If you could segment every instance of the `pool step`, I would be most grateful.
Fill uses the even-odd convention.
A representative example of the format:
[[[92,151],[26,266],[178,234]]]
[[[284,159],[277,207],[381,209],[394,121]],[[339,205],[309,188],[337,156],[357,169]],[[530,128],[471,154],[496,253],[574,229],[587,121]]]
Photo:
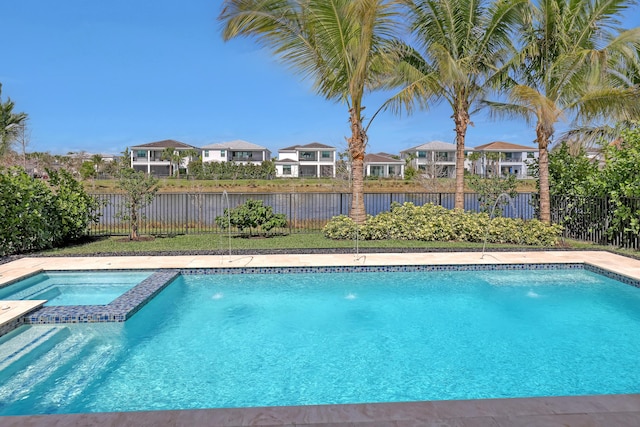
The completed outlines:
[[[3,371],[13,364],[25,357],[44,353],[48,351],[70,334],[66,327],[58,326],[28,326],[23,328],[19,328],[2,337],[0,348],[0,371]]]
[[[86,347],[91,338],[83,334],[71,333],[69,329],[63,327],[60,335],[56,334],[56,340],[52,340],[51,345],[39,347],[33,351],[28,352],[5,369],[0,370],[0,402],[5,404],[12,401],[17,401],[29,394],[31,390],[49,379],[53,373],[67,364]]]
[[[84,350],[78,359],[80,360],[68,366],[68,370],[63,377],[56,382],[54,387],[49,388],[45,396],[39,401],[39,405],[46,411],[53,410],[60,407],[67,407],[83,393],[91,389],[91,384],[99,378],[108,368],[111,363],[119,354],[119,347],[113,343],[107,342],[93,342],[84,348]]]

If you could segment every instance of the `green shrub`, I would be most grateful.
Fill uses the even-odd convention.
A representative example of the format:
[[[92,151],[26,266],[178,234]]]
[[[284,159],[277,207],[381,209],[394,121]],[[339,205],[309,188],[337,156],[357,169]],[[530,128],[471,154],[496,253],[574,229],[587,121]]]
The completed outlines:
[[[221,229],[226,229],[230,226],[238,228],[242,234],[248,231],[248,235],[259,234],[262,232],[268,232],[275,228],[281,228],[286,227],[287,223],[285,214],[274,214],[271,206],[264,206],[262,200],[255,200],[249,199],[243,204],[233,209],[225,208],[223,215],[216,217],[216,223]]]
[[[486,213],[470,213],[459,210],[450,210],[429,203],[419,207],[411,203],[398,204],[393,203],[389,212],[383,212],[375,216],[369,216],[363,224],[357,227],[354,221],[343,215],[332,218],[323,230],[325,237],[337,240],[355,239],[356,229],[361,240],[387,240],[456,241],[483,242],[486,236],[487,242],[548,246],[557,244],[562,228],[557,225],[547,225],[537,220],[510,219],[501,217],[490,219]]]
[[[12,168],[0,172],[0,233],[0,256],[45,249],[58,246],[84,235],[91,221],[96,219],[95,209],[97,205],[94,199],[87,195],[84,190],[66,171],[52,174],[51,187],[41,180],[30,177],[22,168]]]

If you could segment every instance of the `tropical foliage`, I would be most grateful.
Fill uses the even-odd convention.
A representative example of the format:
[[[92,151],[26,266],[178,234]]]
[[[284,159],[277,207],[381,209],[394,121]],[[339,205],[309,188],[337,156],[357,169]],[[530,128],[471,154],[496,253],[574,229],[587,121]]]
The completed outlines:
[[[124,200],[119,210],[118,216],[129,223],[130,229],[129,239],[136,240],[139,238],[138,228],[140,218],[143,216],[142,209],[151,203],[155,197],[157,190],[158,179],[151,175],[147,175],[141,171],[136,171],[130,168],[123,168],[119,173],[118,184],[118,188],[124,192]]]
[[[452,109],[455,128],[456,152],[456,185],[455,208],[464,210],[464,180],[465,140],[468,127],[472,125],[471,116],[480,106],[482,101],[506,76],[505,66],[516,52],[512,43],[516,26],[523,18],[527,2],[523,0],[508,0],[491,2],[484,0],[416,0],[405,2],[409,9],[409,20],[417,42],[415,46],[404,46],[401,50],[400,62],[395,74],[389,81],[390,86],[405,87],[390,100],[389,104],[396,112],[404,106],[410,113],[415,106],[426,109],[436,102],[446,101]]]
[[[232,162],[203,162],[197,160],[189,163],[189,177],[197,179],[232,180],[249,179],[270,179],[274,177],[276,173],[275,164],[273,161],[263,161],[260,165],[250,164],[243,164]]]
[[[350,218],[343,216],[335,217],[322,229],[326,238],[337,239],[384,240],[388,239],[403,240],[483,242],[485,240],[491,243],[509,243],[525,245],[552,246],[557,244],[562,230],[559,225],[547,225],[537,220],[525,220],[498,217],[491,219],[487,213],[467,213],[457,209],[451,210],[432,204],[417,206],[411,203],[398,204],[394,203],[389,211],[373,216],[369,216],[364,224],[358,225]]]
[[[0,256],[45,249],[63,245],[85,235],[90,224],[97,220],[96,208],[97,204],[67,172],[52,172],[51,186],[42,180],[29,176],[21,167],[0,171],[0,232]]]
[[[0,84],[0,157],[1,157],[11,150],[11,147],[18,137],[21,129],[26,123],[27,117],[27,113],[17,113],[13,112],[15,103],[9,98],[3,103],[1,98],[2,90],[2,84]]]
[[[633,84],[627,71],[630,66],[637,66],[640,41],[640,27],[622,32],[618,21],[633,2],[629,0],[588,0],[584,1],[560,0],[544,0],[532,3],[531,21],[525,21],[519,33],[523,47],[519,55],[514,61],[514,84],[509,88],[506,101],[488,103],[496,117],[523,117],[530,125],[535,125],[536,140],[539,150],[540,219],[546,222],[550,222],[549,164],[548,149],[553,140],[556,126],[560,120],[570,119],[573,127],[599,119],[608,120],[627,120],[640,117],[640,89]]]
[[[262,200],[255,200],[249,199],[243,204],[233,209],[229,208],[224,209],[223,215],[216,217],[216,224],[225,231],[231,227],[235,227],[239,229],[241,233],[251,235],[265,233],[277,228],[281,228],[286,227],[287,223],[285,214],[274,214],[272,206],[264,206]]]
[[[348,141],[349,156],[352,163],[353,190],[350,216],[357,222],[365,220],[363,163],[367,141],[363,100],[366,91],[379,87],[382,76],[387,75],[393,65],[391,51],[401,17],[398,13],[398,0],[328,0],[320,1],[298,0],[226,0],[219,18],[223,23],[223,36],[225,40],[241,36],[253,36],[262,45],[273,51],[277,59],[288,65],[296,72],[313,81],[313,88],[319,95],[346,105],[351,132]],[[369,117],[369,126],[374,116]]]

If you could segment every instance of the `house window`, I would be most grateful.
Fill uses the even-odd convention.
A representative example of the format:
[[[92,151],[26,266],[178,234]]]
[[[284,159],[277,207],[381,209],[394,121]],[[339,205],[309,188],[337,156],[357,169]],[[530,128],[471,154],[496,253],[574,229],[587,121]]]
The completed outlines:
[[[396,169],[396,168],[397,167],[389,165],[391,166],[388,166],[388,174],[391,176],[395,176],[397,174]]]
[[[292,173],[292,169],[291,165],[284,165],[283,168],[283,175],[291,175]]]
[[[146,151],[142,150],[138,150],[136,153],[136,157],[146,157],[147,154]]]
[[[226,155],[226,150],[220,150],[220,155],[221,157],[225,157]]]
[[[449,159],[449,153],[447,152],[438,152],[436,155],[436,159],[439,161],[448,161]]]
[[[209,157],[209,150],[204,150],[204,157]]]
[[[527,152],[527,158],[534,158],[534,153],[532,152]]]
[[[426,151],[418,151],[417,154],[418,158],[426,158]]]
[[[513,153],[504,153],[504,156],[505,160],[513,160],[514,156],[513,157]]]
[[[329,151],[322,151],[321,154],[322,159],[330,159],[331,157],[331,152]]]

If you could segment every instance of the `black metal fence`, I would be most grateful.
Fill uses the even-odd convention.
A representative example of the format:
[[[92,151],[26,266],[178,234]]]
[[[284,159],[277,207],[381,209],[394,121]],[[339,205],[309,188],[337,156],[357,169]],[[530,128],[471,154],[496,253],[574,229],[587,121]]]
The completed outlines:
[[[640,236],[637,231],[640,217],[640,198],[622,198],[617,202],[608,197],[553,197],[551,201],[552,222],[564,225],[564,237],[601,244],[634,249],[640,249]]]
[[[223,215],[225,207],[234,208],[251,199],[263,200],[264,204],[272,207],[275,213],[285,214],[288,227],[274,232],[299,233],[319,231],[333,216],[349,214],[351,199],[351,193],[182,193],[178,194],[158,194],[150,205],[143,210],[139,228],[140,234],[157,235],[211,233],[227,232],[216,225],[216,217]],[[633,232],[633,219],[621,220],[615,213],[626,212],[635,213],[636,223],[640,220],[640,199],[623,199],[617,204],[609,198],[580,198],[553,197],[551,201],[552,222],[563,225],[565,237],[600,244],[636,249],[640,249],[640,236]],[[454,193],[369,193],[364,196],[365,207],[368,214],[374,215],[389,210],[392,203],[411,202],[418,206],[430,203],[453,209],[455,197]],[[128,222],[122,218],[124,196],[117,194],[98,194],[94,196],[101,202],[100,221],[91,227],[90,234],[98,236],[107,235],[126,235],[130,232]],[[502,208],[503,216],[515,218],[530,219],[537,217],[536,208],[536,193],[521,193]],[[480,206],[477,194],[467,193],[465,197],[465,210],[479,212]]]
[[[287,221],[287,229],[275,232],[300,233],[320,230],[333,217],[339,215],[348,215],[350,209],[351,193],[271,193],[267,194],[249,193],[183,193],[181,194],[157,194],[152,203],[143,210],[139,226],[139,233],[152,235],[173,234],[219,233],[227,231],[217,226],[215,221],[216,217],[223,215],[225,207],[234,208],[244,203],[249,199],[263,200],[264,205],[272,207],[274,212],[285,214]],[[401,203],[411,202],[418,206],[431,203],[452,209],[454,205],[454,193],[371,193],[363,196],[367,213],[373,215],[388,210],[393,202]],[[125,235],[129,233],[128,223],[123,217],[123,196],[118,194],[99,194],[94,195],[101,203],[99,223],[93,225],[90,231],[90,235]],[[534,211],[531,203],[532,193],[521,193],[502,209],[503,216],[530,219],[534,217]],[[480,210],[477,194],[465,194],[465,209],[472,211]]]

